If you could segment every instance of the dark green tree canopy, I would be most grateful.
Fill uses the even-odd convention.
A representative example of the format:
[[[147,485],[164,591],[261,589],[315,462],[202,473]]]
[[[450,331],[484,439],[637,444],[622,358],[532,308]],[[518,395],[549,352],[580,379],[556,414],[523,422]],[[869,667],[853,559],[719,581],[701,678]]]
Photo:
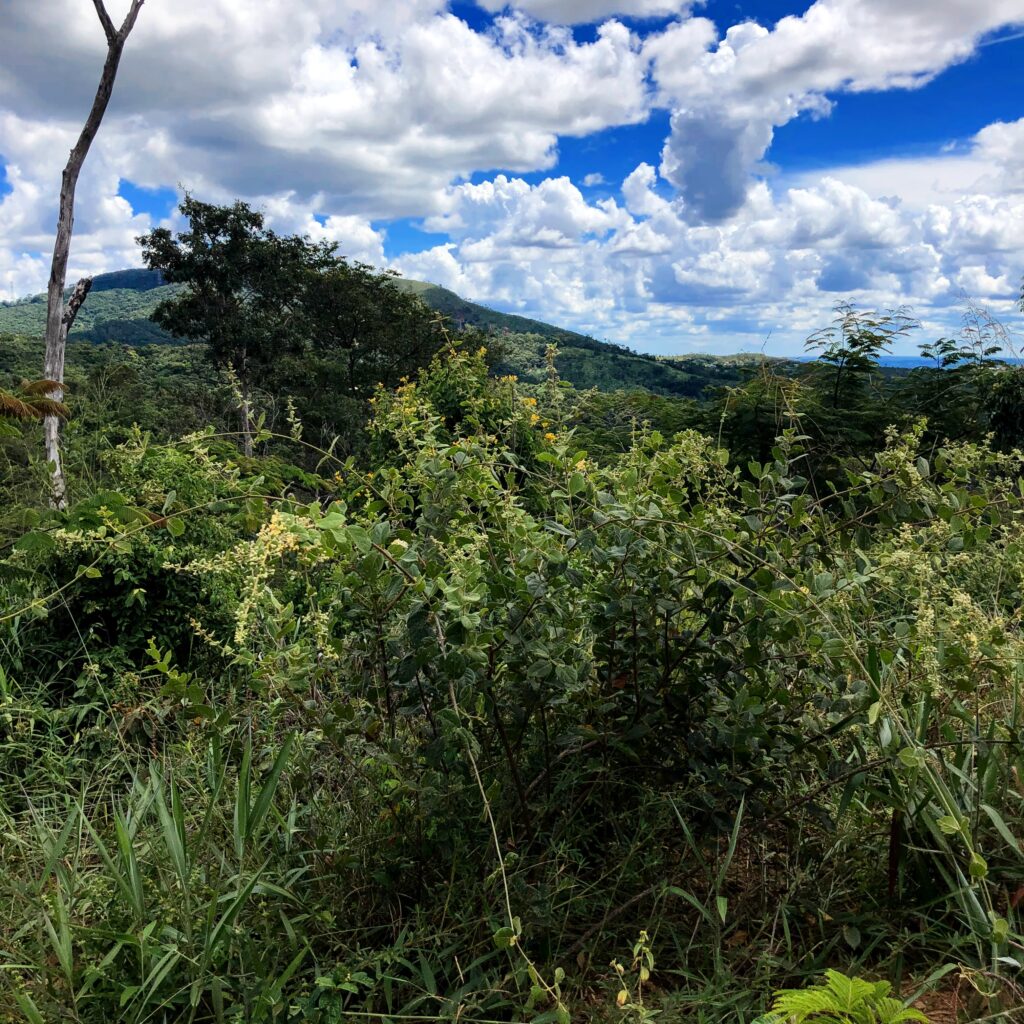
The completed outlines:
[[[139,239],[147,267],[161,272],[168,283],[184,284],[187,288],[158,306],[152,318],[171,333],[207,343],[215,363],[233,363],[243,378],[273,362],[274,358],[299,347],[305,336],[301,305],[308,272],[327,269],[336,261],[334,244],[313,242],[298,236],[281,236],[265,227],[263,215],[239,201],[230,206],[213,206],[186,195],[179,208],[189,222],[188,230],[176,235],[162,227]]]
[[[442,319],[422,303],[418,297],[400,290],[393,272],[378,273],[372,266],[338,259],[325,269],[316,269],[308,275],[304,298],[310,355],[315,373],[326,375],[325,383],[353,397],[367,398],[379,383],[389,386],[428,363],[443,341]]]
[[[190,225],[177,236],[162,227],[139,239],[147,267],[161,272],[166,282],[186,287],[157,307],[152,318],[170,333],[206,343],[215,364],[234,367],[242,390],[242,431],[249,451],[250,393],[253,386],[294,395],[323,432],[346,430],[362,417],[359,409],[378,384],[392,385],[427,362],[445,340],[441,324],[420,300],[397,287],[394,274],[338,257],[336,243],[311,241],[308,237],[279,235],[266,227],[263,215],[240,200],[230,206],[211,205],[186,194],[180,208]]]

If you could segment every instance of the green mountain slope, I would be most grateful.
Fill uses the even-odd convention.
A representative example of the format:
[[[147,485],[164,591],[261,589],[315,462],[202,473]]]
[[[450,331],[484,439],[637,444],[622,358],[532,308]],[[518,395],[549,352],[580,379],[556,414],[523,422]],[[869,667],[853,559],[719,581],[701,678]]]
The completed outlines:
[[[175,342],[174,338],[151,321],[149,317],[159,302],[176,291],[177,286],[164,284],[159,273],[144,270],[126,270],[95,276],[90,294],[78,314],[71,336],[77,340],[98,342],[115,341],[131,345]],[[0,333],[10,333],[41,337],[45,329],[46,295],[38,295],[13,303],[0,305]]]
[[[446,288],[415,280],[401,280],[399,286],[417,295],[429,306],[449,318],[456,329],[472,327],[492,336],[489,346],[496,357],[495,373],[513,373],[529,383],[540,383],[546,374],[546,347],[553,342],[558,346],[557,368],[561,376],[579,388],[595,387],[602,390],[624,390],[639,389],[670,396],[699,397],[709,385],[737,382],[741,375],[739,367],[710,365],[707,356],[695,361],[692,368],[687,359],[666,361],[538,320],[501,312],[467,300]]]
[[[666,396],[698,397],[711,385],[735,383],[745,374],[742,364],[701,356],[667,360],[642,354],[538,320],[501,312],[467,300],[445,288],[419,281],[402,279],[398,285],[450,320],[454,332],[473,327],[486,335],[498,374],[515,374],[526,382],[539,383],[545,378],[547,345],[558,344],[557,368],[562,377],[581,389],[595,387],[602,390],[639,389]],[[111,341],[131,345],[175,343],[176,339],[148,319],[159,302],[173,293],[178,286],[165,284],[158,273],[145,270],[126,270],[96,276],[90,295],[80,311],[71,337],[75,340],[99,343]],[[43,335],[45,320],[45,296],[41,295],[0,306],[0,332],[36,337]]]
[[[534,334],[559,343],[571,341],[577,344],[604,347],[605,343],[599,342],[578,333],[537,320],[513,314],[503,313],[465,299],[446,288],[428,283],[409,279],[399,279],[397,283],[403,290],[417,295],[427,305],[450,319],[456,328],[471,326],[490,332],[501,333]]]

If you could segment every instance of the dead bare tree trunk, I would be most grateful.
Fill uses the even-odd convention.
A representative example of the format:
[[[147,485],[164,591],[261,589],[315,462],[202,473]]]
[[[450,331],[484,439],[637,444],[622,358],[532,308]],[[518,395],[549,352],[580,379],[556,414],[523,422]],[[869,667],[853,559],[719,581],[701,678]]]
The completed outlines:
[[[248,459],[253,457],[253,442],[251,408],[249,386],[247,377],[243,376],[241,380],[241,388],[242,400],[240,410],[243,444],[243,453]]]
[[[91,278],[79,281],[66,305],[64,301],[65,282],[73,227],[75,192],[80,172],[110,100],[124,45],[134,26],[144,0],[132,0],[131,7],[120,28],[116,29],[105,8],[103,0],[92,0],[107,39],[108,51],[95,97],[84,127],[63,171],[57,231],[49,280],[45,342],[44,378],[63,385],[66,342],[75,318],[91,287]],[[52,503],[57,509],[66,507],[66,485],[62,466],[59,435],[59,419],[48,415],[43,423],[46,457],[51,467]],[[63,387],[57,387],[46,396],[58,401],[63,401]]]

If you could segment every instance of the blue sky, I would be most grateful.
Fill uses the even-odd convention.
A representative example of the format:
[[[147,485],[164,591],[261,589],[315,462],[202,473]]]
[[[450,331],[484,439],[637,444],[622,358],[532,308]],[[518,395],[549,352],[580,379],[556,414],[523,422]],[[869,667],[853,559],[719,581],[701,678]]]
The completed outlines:
[[[91,273],[139,263],[134,237],[158,223],[174,224],[182,187],[217,202],[242,197],[264,210],[275,228],[334,239],[350,257],[435,281],[495,307],[539,317],[651,352],[730,351],[760,347],[793,353],[842,299],[868,308],[910,304],[928,336],[955,332],[966,300],[982,303],[1016,329],[1024,217],[1024,0],[838,0],[687,3],[683,0],[392,0],[179,0],[173,6],[150,0],[125,53],[115,96],[81,182],[71,272]],[[33,292],[44,285],[61,161],[76,133],[103,55],[99,25],[70,15],[77,0],[53,0],[74,27],[56,47],[38,5],[12,5],[0,43],[0,291]]]

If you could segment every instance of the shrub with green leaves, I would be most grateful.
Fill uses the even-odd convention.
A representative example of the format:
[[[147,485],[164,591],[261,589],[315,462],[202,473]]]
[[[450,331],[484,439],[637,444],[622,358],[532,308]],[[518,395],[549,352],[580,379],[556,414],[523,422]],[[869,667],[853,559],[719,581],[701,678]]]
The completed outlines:
[[[822,493],[809,475],[805,436],[789,429],[742,465],[703,433],[642,430],[622,455],[593,458],[569,427],[573,405],[553,372],[542,386],[489,378],[484,352],[451,349],[413,380],[376,394],[367,461],[326,462],[301,488],[273,479],[280,462],[240,459],[208,435],[160,445],[137,435],[107,454],[105,486],[59,519],[43,518],[2,559],[0,764],[1,972],[15,983],[1,1012],[102,1019],[250,1021],[385,1018],[562,1021],[608,983],[607,960],[642,932],[643,996],[624,1003],[647,1016],[689,1000],[695,1020],[751,1019],[765,1008],[758,993],[830,967],[930,974],[937,963],[962,962],[990,1010],[1013,1004],[1024,937],[1014,897],[1024,880],[1021,731],[1022,456],[967,442],[924,453],[922,424],[893,432],[873,459],[842,464],[842,484]],[[889,1006],[879,988],[849,982],[870,1012]]]

